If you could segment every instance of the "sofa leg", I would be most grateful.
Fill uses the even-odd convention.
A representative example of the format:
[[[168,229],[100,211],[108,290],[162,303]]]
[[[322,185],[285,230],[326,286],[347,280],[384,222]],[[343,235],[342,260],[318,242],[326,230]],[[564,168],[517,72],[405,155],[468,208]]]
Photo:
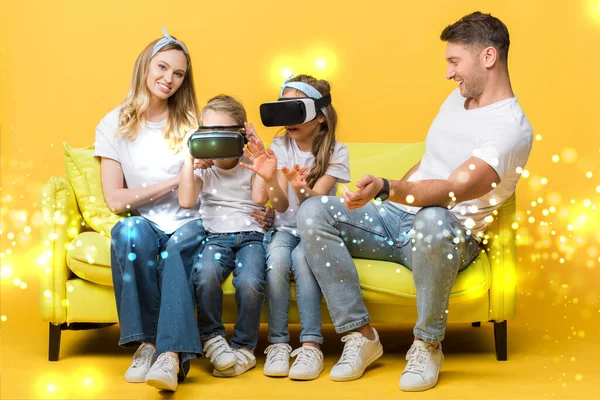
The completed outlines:
[[[481,322],[473,322],[472,325],[472,327],[479,327],[481,326]]]
[[[55,325],[49,322],[49,338],[48,361],[58,361],[59,357],[61,336],[61,325]]]
[[[495,341],[496,357],[498,361],[507,361],[507,321],[498,322],[494,321],[494,331]]]

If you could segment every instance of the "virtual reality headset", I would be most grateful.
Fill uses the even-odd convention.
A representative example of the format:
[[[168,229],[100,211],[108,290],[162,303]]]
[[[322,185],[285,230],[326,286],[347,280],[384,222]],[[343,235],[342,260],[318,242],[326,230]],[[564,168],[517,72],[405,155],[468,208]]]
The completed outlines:
[[[260,105],[260,114],[263,125],[268,126],[289,126],[302,124],[314,120],[321,109],[331,104],[331,95],[328,94],[318,99],[308,97],[290,98],[280,98],[276,101],[264,103]]]
[[[208,160],[237,158],[242,157],[244,145],[247,143],[246,132],[243,126],[202,126],[190,136],[188,144],[190,153],[194,158]]]

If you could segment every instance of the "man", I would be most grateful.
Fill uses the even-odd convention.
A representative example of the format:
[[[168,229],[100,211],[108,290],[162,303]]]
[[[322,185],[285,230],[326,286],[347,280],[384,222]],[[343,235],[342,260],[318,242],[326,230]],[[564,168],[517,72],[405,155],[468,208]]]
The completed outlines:
[[[356,183],[357,191],[343,190],[343,202],[310,198],[300,208],[297,220],[307,260],[321,287],[337,332],[348,333],[343,339],[345,346],[340,361],[331,369],[330,378],[338,382],[360,378],[367,366],[380,357],[383,351],[377,332],[373,329],[362,297],[353,257],[393,261],[412,270],[416,287],[418,318],[414,330],[415,339],[407,355],[408,363],[400,379],[400,389],[407,391],[420,391],[435,387],[443,360],[441,343],[445,334],[449,296],[458,271],[466,267],[478,254],[480,241],[492,213],[512,194],[529,155],[532,143],[532,129],[512,91],[507,64],[509,36],[506,26],[492,15],[474,12],[444,29],[440,39],[446,42],[447,79],[453,79],[459,84],[442,105],[428,132],[424,157],[401,180],[392,180],[366,175]],[[379,199],[382,203],[376,206],[370,199]]]

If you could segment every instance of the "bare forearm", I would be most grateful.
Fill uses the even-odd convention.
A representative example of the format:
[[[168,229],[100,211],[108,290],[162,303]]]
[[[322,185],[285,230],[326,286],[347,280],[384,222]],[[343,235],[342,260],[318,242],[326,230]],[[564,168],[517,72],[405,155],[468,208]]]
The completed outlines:
[[[178,177],[174,177],[167,180],[147,187],[133,188],[123,188],[115,189],[109,194],[105,193],[105,201],[113,213],[118,214],[130,210],[134,210],[143,205],[163,196],[177,188],[178,182]]]
[[[265,185],[268,194],[268,198],[271,204],[275,210],[281,213],[285,212],[289,206],[289,200],[286,192],[284,192],[275,176],[274,178],[268,181],[262,181]]]
[[[454,183],[448,180],[428,180],[414,181],[400,180],[398,181],[390,181],[390,195],[388,200],[402,204],[420,207],[435,206],[448,207],[452,207],[458,202],[455,196],[456,188]]]
[[[186,161],[182,169],[178,192],[178,199],[181,207],[190,209],[196,205],[201,188],[201,184],[198,184],[198,180],[195,176],[193,166],[190,161]]]

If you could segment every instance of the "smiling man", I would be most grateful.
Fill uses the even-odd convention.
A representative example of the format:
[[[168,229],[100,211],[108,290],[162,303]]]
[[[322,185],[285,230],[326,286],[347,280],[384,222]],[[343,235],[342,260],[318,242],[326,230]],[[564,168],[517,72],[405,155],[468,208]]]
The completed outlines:
[[[441,343],[445,335],[449,296],[458,271],[465,269],[478,254],[480,242],[490,217],[513,192],[530,153],[533,135],[531,126],[513,93],[508,72],[509,32],[500,19],[475,11],[444,29],[440,38],[447,43],[445,57],[448,63],[446,78],[455,80],[459,85],[443,103],[428,132],[424,157],[402,178],[394,181],[366,174],[356,184],[358,191],[343,188],[344,203],[311,198],[305,201],[299,211],[297,221],[307,260],[320,285],[337,332],[346,333],[343,354],[329,375],[335,381],[345,381],[359,378],[367,367],[383,354],[383,350],[376,331],[370,325],[370,318],[363,300],[353,257],[392,261],[412,270],[416,289],[418,317],[414,330],[415,339],[407,355],[408,363],[400,379],[400,389],[407,391],[426,390],[436,385],[443,358]],[[376,206],[371,199],[379,199],[383,204]],[[390,177],[398,176],[396,171],[389,171]]]

